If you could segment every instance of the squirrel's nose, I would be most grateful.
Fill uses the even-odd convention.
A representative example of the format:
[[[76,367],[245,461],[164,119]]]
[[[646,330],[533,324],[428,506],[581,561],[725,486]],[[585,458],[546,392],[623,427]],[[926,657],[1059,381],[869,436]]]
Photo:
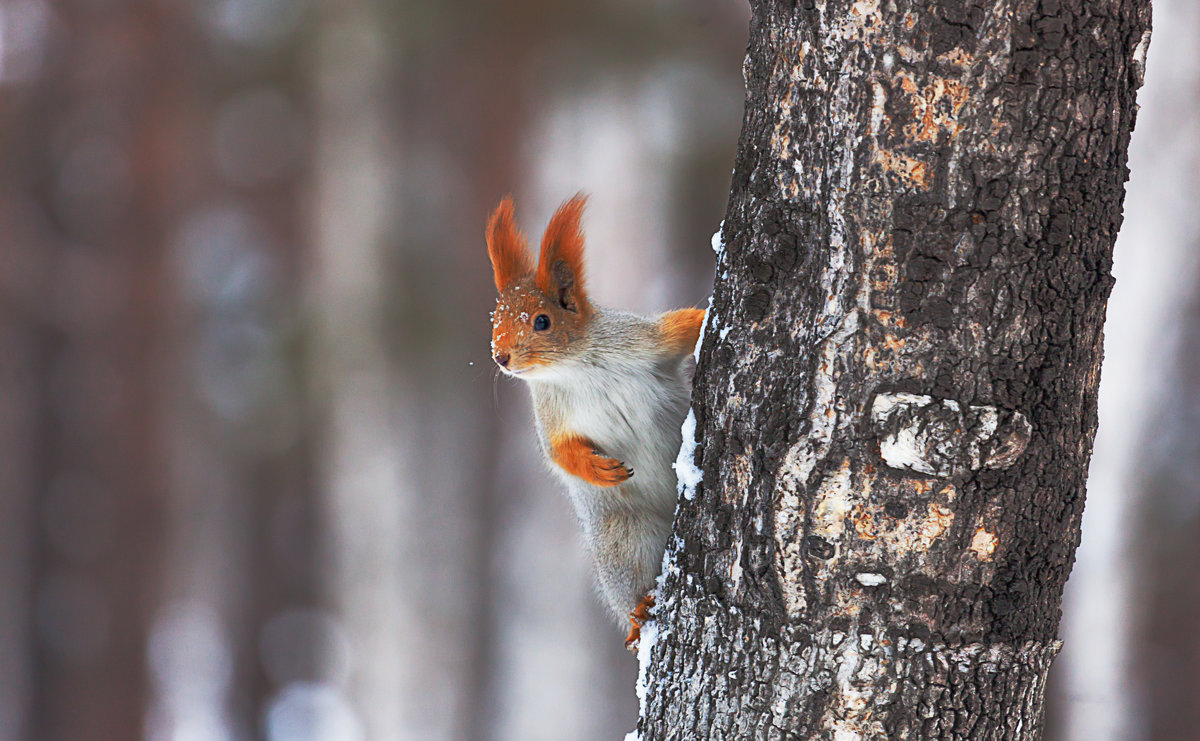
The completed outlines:
[[[503,367],[507,367],[510,361],[510,354],[505,352],[501,352],[494,355],[494,360],[499,366]]]

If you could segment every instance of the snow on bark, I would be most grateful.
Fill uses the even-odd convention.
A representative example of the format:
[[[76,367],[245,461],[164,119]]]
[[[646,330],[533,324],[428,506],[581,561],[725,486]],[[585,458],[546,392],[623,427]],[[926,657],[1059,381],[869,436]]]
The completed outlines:
[[[693,498],[696,489],[702,480],[702,471],[693,463],[696,444],[696,422],[694,412],[690,410],[682,425],[682,444],[677,460],[673,463],[678,479],[678,484],[680,495],[689,500]]]

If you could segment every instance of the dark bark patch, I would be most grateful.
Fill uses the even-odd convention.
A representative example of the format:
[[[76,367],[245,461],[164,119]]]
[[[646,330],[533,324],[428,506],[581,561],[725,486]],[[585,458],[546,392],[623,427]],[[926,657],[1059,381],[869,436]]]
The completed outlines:
[[[833,557],[836,551],[835,546],[828,541],[816,536],[809,536],[805,541],[807,552],[814,557],[820,559],[828,559]]]

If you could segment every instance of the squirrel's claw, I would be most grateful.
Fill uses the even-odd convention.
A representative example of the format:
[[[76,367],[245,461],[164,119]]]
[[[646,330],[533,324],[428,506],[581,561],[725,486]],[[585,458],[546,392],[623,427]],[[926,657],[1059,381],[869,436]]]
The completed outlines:
[[[617,459],[610,458],[596,457],[593,463],[593,470],[594,478],[592,483],[602,486],[615,486],[628,480],[633,474],[633,470]]]

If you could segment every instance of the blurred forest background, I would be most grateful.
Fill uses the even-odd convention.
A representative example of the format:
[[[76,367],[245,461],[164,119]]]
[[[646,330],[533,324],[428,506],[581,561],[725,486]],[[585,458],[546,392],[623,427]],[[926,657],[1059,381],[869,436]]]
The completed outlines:
[[[507,191],[516,194],[519,220],[535,236],[556,204],[580,189],[593,194],[587,220],[592,293],[603,303],[645,311],[705,303],[713,280],[709,237],[722,219],[743,105],[741,69],[749,12],[740,0],[461,0],[0,0],[0,739],[51,741],[543,741],[620,739],[635,724],[634,663],[596,601],[570,507],[537,458],[524,388],[497,380],[487,351],[494,290],[481,234],[487,212]],[[1200,6],[1192,0],[1155,0],[1155,31],[1130,162],[1132,173],[1110,307],[1101,417],[1082,544],[1065,607],[1065,652],[1055,666],[1048,739],[1190,741],[1200,723]]]

